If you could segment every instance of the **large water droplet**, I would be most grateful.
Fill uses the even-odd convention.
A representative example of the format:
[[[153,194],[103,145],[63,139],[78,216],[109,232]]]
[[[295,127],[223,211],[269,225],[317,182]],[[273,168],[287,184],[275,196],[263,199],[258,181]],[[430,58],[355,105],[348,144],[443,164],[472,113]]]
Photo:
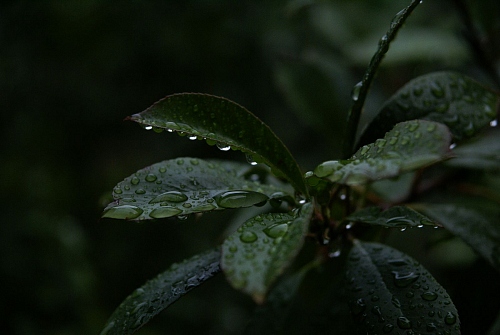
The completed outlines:
[[[224,151],[229,151],[231,148],[231,146],[224,143],[218,142],[217,141],[216,145],[219,150]]]
[[[351,97],[353,101],[357,101],[359,99],[359,95],[362,87],[363,86],[363,82],[361,81],[354,85],[351,93]]]
[[[455,314],[451,312],[448,312],[446,315],[444,320],[447,325],[451,325],[455,324],[457,319]]]
[[[146,181],[149,182],[153,182],[157,180],[157,176],[155,174],[149,173],[145,178]]]
[[[408,318],[404,317],[398,317],[397,322],[399,328],[404,329],[410,329],[411,327],[411,322]]]
[[[268,200],[268,197],[264,194],[258,192],[237,190],[238,191],[229,191],[218,194],[214,197],[215,200],[220,207],[227,208],[236,208],[247,207],[259,204],[264,202]]]
[[[104,218],[127,219],[133,219],[139,217],[143,212],[144,211],[140,208],[135,206],[129,205],[120,205],[122,206],[118,206],[112,207],[105,211],[102,216]]]
[[[281,236],[285,235],[288,230],[288,225],[285,223],[281,224],[275,224],[270,226],[263,230],[266,235],[272,238],[277,238]]]
[[[250,231],[244,231],[240,236],[240,240],[245,243],[250,243],[255,242],[258,238],[258,236],[254,233]]]
[[[400,11],[392,18],[390,26],[392,30],[396,28],[398,23],[402,18],[405,12],[405,9],[404,9]]]
[[[174,207],[168,206],[163,207],[155,208],[149,215],[150,217],[158,219],[162,218],[166,218],[175,216],[181,213],[182,211],[183,210]]]
[[[402,273],[397,271],[393,271],[394,278],[394,282],[396,286],[401,287],[405,287],[411,284],[416,281],[419,277],[419,274],[417,274],[413,272],[406,273]]]
[[[137,185],[140,181],[140,179],[138,177],[134,176],[133,178],[132,176],[131,182],[133,185]]]
[[[493,120],[488,124],[492,127],[496,127],[498,125],[498,121],[495,119],[496,120]]]
[[[428,291],[421,294],[422,299],[426,300],[427,301],[433,301],[437,299],[438,297],[439,296],[435,293],[430,291]]]
[[[161,194],[150,200],[149,204],[155,203],[159,203],[168,201],[171,202],[182,202],[187,200],[188,198],[186,195],[180,192],[176,191],[170,191]]]

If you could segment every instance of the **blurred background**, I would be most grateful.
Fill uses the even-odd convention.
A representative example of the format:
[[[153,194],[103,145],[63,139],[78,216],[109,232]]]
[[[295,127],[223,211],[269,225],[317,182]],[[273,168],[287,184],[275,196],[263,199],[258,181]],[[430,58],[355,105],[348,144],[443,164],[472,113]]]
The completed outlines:
[[[241,153],[224,153],[199,141],[193,142],[172,134],[147,132],[135,124],[121,121],[127,116],[141,111],[166,95],[183,92],[201,92],[227,97],[251,110],[278,134],[306,172],[325,160],[338,158],[352,86],[357,83],[394,15],[410,1],[396,0],[194,1],[122,1],[71,0],[65,1],[4,1],[0,6],[0,180],[3,214],[0,226],[0,257],[2,334],[97,334],[111,313],[128,294],[171,264],[217,244],[233,213],[206,214],[201,220],[170,220],[142,223],[98,219],[104,206],[110,201],[112,186],[137,170],[160,161],[181,156],[224,158],[246,161]],[[465,26],[452,0],[425,1],[409,19],[382,65],[370,95],[362,122],[367,122],[383,101],[411,78],[436,70],[459,70],[492,87],[496,84],[478,64],[463,34]],[[230,289],[221,275],[194,291],[157,317],[141,334],[238,334],[253,309],[250,299]],[[465,329],[485,330],[497,311],[483,308],[499,276],[462,245],[466,257],[449,259],[447,252],[436,268],[445,269],[444,281],[452,284],[448,290],[463,290],[452,276],[460,269],[465,293],[455,300]],[[472,18],[486,42],[500,39],[500,6],[497,0],[470,1]],[[498,59],[500,44],[489,43],[488,53]],[[472,285],[479,274],[485,286]]]

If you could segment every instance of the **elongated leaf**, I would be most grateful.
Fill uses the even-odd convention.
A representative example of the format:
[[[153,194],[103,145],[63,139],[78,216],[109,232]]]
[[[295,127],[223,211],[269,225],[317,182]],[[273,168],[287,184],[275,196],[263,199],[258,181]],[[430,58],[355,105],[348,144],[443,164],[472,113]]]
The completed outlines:
[[[498,219],[500,216],[500,209],[497,203],[487,207],[479,204],[474,200],[465,198],[459,203],[440,204],[430,203],[419,204],[416,208],[433,218],[454,234],[460,237],[500,272],[500,226]],[[483,198],[482,202],[486,202]]]
[[[293,199],[292,195],[286,193],[286,190],[247,179],[241,165],[225,162],[221,165],[217,163],[194,158],[185,157],[161,162],[140,170],[119,183],[113,190],[113,196],[116,200],[107,206],[102,217],[109,218],[137,220],[156,219],[229,208],[247,207],[265,202],[270,198],[283,199]],[[248,165],[248,170],[252,169]]]
[[[459,167],[471,169],[492,170],[500,170],[500,131],[492,131],[476,139],[472,142],[458,145],[453,151],[455,158],[446,163],[448,166]]]
[[[363,328],[367,334],[408,333],[425,334],[460,334],[460,324],[457,311],[445,289],[437,283],[430,273],[409,256],[382,244],[355,241],[354,245],[349,255],[347,275],[347,286],[350,303],[351,313],[359,327]]]
[[[384,211],[379,207],[368,207],[357,211],[346,218],[351,221],[360,222],[387,227],[395,227],[404,230],[409,227],[418,227],[420,228],[424,226],[436,226],[439,225],[427,217],[408,207],[402,206],[394,206]]]
[[[210,144],[218,144],[219,148],[226,150],[232,149],[244,151],[254,161],[264,163],[271,167],[274,173],[287,178],[294,187],[300,192],[307,196],[307,189],[301,171],[296,162],[288,150],[276,135],[257,117],[241,106],[227,99],[203,94],[186,93],[171,95],[159,101],[141,113],[132,115],[130,119],[145,126],[180,132],[206,140]]]
[[[328,161],[321,164],[314,170],[314,176],[321,178],[326,178],[332,182],[350,185],[363,184],[372,181],[397,176],[404,172],[421,168],[446,159],[450,157],[450,152],[449,148],[451,136],[446,126],[435,122],[420,120],[413,120],[398,124],[382,138],[371,144],[364,146],[357,151],[351,159],[340,161]],[[312,177],[309,173],[308,178]]]
[[[262,303],[267,292],[272,284],[294,258],[301,248],[312,211],[311,204],[305,204],[298,215],[292,214],[275,213],[257,216],[247,221],[223,242],[221,266],[232,286],[252,296],[256,302]]]
[[[364,104],[372,82],[379,67],[385,55],[389,49],[390,44],[395,38],[399,30],[413,11],[421,2],[420,0],[412,0],[411,3],[396,14],[391,21],[390,28],[384,36],[380,39],[378,48],[371,60],[362,80],[353,87],[352,92],[352,96],[353,104],[349,111],[347,129],[344,145],[344,158],[349,157],[352,153],[359,122]],[[392,128],[392,126],[374,139],[366,143],[373,141],[377,138],[381,137],[385,132]]]
[[[133,334],[135,332],[159,313],[177,300],[183,295],[200,285],[220,271],[219,263],[220,257],[220,252],[217,248],[193,257],[181,263],[171,265],[168,270],[162,273],[139,288],[123,301],[121,305],[115,310],[102,331],[100,335],[120,335]]]
[[[397,123],[414,119],[423,119],[446,124],[452,133],[454,141],[458,141],[471,137],[497,117],[497,106],[500,101],[498,96],[469,77],[453,72],[436,72],[419,77],[409,82],[393,95],[382,107],[379,113],[365,129],[359,141],[359,145],[369,143],[380,137]]]

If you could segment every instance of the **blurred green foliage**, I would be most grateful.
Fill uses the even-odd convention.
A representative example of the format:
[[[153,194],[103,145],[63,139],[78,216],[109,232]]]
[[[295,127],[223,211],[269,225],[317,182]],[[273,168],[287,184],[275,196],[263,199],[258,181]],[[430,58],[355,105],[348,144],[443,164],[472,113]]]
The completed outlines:
[[[217,244],[231,214],[212,214],[186,221],[165,221],[143,224],[98,220],[103,206],[110,198],[110,189],[125,176],[155,162],[183,155],[245,159],[240,153],[223,153],[198,141],[191,142],[174,135],[147,133],[132,123],[121,123],[123,117],[138,112],[166,95],[179,92],[201,92],[223,96],[241,104],[265,121],[283,140],[306,171],[322,161],[338,157],[351,87],[359,80],[392,16],[408,1],[333,0],[329,1],[148,1],[109,2],[107,1],[4,1],[0,6],[0,78],[1,144],[0,184],[4,214],[0,226],[0,242],[2,286],[0,304],[5,319],[1,331],[7,334],[97,334],[115,307],[134,289],[172,263]],[[458,70],[488,84],[494,84],[477,63],[461,33],[464,27],[451,0],[425,1],[404,27],[383,63],[361,122],[367,122],[383,101],[411,78],[435,70]],[[142,334],[186,334],[195,332],[207,334],[237,333],[254,306],[248,298],[230,289],[221,275],[184,298],[143,330]],[[482,333],[497,313],[483,304],[497,289],[498,275],[464,249],[463,261],[451,260],[442,272],[434,275],[457,291],[469,284],[469,293],[454,301],[461,313],[464,334],[473,327]],[[486,39],[500,39],[500,4],[495,0],[474,1],[473,20]],[[487,52],[499,64],[500,44]],[[452,280],[459,268],[466,272],[460,283]],[[482,277],[481,288],[470,283]]]

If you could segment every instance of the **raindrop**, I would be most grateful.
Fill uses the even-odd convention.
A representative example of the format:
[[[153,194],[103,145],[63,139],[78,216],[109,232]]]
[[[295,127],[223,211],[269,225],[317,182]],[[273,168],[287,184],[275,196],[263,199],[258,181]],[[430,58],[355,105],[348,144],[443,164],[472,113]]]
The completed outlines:
[[[341,251],[340,249],[329,253],[328,256],[331,258],[335,258],[340,256],[341,255]]]
[[[433,132],[436,128],[436,124],[434,123],[430,123],[427,127],[426,131],[427,130],[429,132]]]
[[[432,82],[430,86],[431,86],[431,92],[436,98],[440,98],[444,97],[445,93],[444,89],[437,83],[436,82]]]
[[[262,203],[268,200],[268,197],[264,194],[258,192],[237,190],[238,191],[229,191],[218,194],[214,196],[215,200],[220,207],[227,208],[235,208],[248,207]]]
[[[188,139],[191,140],[196,140],[197,138],[197,136],[196,135],[195,135],[188,136]]]
[[[115,187],[113,190],[113,192],[117,194],[121,194],[122,192],[121,188],[119,187]]]
[[[433,292],[428,291],[421,294],[422,299],[426,300],[427,301],[433,301],[437,299],[438,297],[438,295],[437,294]]]
[[[132,176],[131,182],[133,185],[137,185],[140,181],[140,179],[138,177],[134,176],[133,178]]]
[[[363,82],[361,81],[354,85],[354,86],[351,93],[351,97],[353,101],[357,101],[359,99],[359,95],[362,87],[363,86]]]
[[[220,142],[217,142],[216,145],[219,150],[224,151],[229,151],[231,148],[231,146]]]
[[[389,333],[393,330],[394,326],[391,324],[388,324],[384,325],[384,326],[382,330],[385,333]]]
[[[417,274],[413,272],[406,273],[402,273],[397,271],[393,271],[395,285],[398,287],[405,287],[413,283],[414,282],[419,278],[419,274]]]
[[[277,238],[282,236],[285,235],[288,230],[288,226],[285,222],[281,224],[275,224],[268,227],[263,230],[266,235],[272,238]]]
[[[157,176],[155,174],[149,173],[145,178],[145,180],[149,182],[153,182],[157,180]]]
[[[449,147],[450,150],[454,149],[456,147],[456,143],[452,143]]]
[[[411,322],[408,318],[404,317],[398,317],[397,322],[399,328],[404,329],[410,329],[411,327]]]
[[[498,120],[494,119],[496,120],[493,120],[488,124],[492,127],[496,127],[498,124]]]
[[[177,219],[182,221],[187,220],[188,216],[186,215],[179,215],[178,214]]]
[[[366,304],[364,300],[364,299],[361,298],[350,304],[351,310],[354,315],[358,315],[362,313],[366,308]]]
[[[456,323],[456,319],[457,319],[455,314],[451,312],[448,312],[444,319],[446,324],[448,325],[452,325]]]
[[[408,264],[404,259],[392,259],[394,260],[389,260],[388,263],[389,264],[393,266],[397,266],[397,267],[409,265]]]
[[[120,205],[122,206],[118,206],[112,207],[108,209],[103,213],[102,217],[104,218],[127,219],[133,219],[139,217],[143,212],[144,211],[140,208],[135,206],[127,205]]]
[[[254,156],[250,154],[246,154],[246,159],[249,164],[253,166],[257,165],[257,163],[253,157]]]
[[[154,128],[151,126],[145,126],[144,129],[146,130],[150,130]]]
[[[245,243],[251,243],[255,242],[258,238],[258,236],[254,233],[250,231],[244,231],[240,236],[240,240]]]
[[[391,29],[395,29],[397,26],[397,25],[402,18],[405,12],[405,9],[404,9],[400,11],[393,17],[393,18],[390,25]]]
[[[353,223],[349,223],[346,225],[346,229],[348,230],[352,228],[353,227]]]
[[[135,193],[141,195],[146,193],[146,191],[144,189],[140,188],[136,190],[135,189]]]
[[[181,213],[182,211],[183,210],[174,207],[168,206],[164,207],[155,208],[149,215],[150,217],[158,219],[162,218],[166,218],[175,216]]]

